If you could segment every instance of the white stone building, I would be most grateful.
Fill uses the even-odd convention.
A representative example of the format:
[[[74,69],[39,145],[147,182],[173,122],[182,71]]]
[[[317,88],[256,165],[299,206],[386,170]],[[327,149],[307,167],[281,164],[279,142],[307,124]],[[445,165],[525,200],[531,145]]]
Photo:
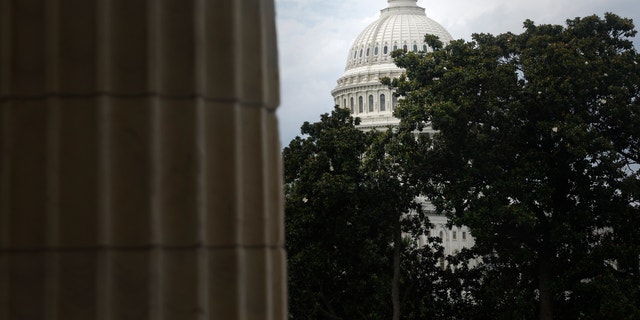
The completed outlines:
[[[379,18],[364,29],[356,39],[348,53],[344,75],[337,80],[337,86],[332,92],[335,104],[351,110],[352,114],[362,120],[358,127],[362,130],[383,129],[399,124],[399,120],[391,115],[397,103],[392,90],[380,83],[382,77],[399,77],[404,71],[395,65],[390,53],[395,50],[402,49],[415,52],[421,51],[426,52],[433,50],[424,41],[425,34],[433,34],[446,44],[453,39],[446,29],[426,15],[424,8],[418,6],[416,0],[388,0],[388,7],[382,10]],[[466,226],[448,228],[446,217],[434,214],[428,214],[433,227],[430,235],[442,237],[445,254],[453,254],[463,248],[472,246],[474,242]],[[432,205],[426,200],[422,203],[427,212],[434,212]],[[427,239],[421,239],[419,244],[424,244]],[[428,133],[431,128],[426,128]]]

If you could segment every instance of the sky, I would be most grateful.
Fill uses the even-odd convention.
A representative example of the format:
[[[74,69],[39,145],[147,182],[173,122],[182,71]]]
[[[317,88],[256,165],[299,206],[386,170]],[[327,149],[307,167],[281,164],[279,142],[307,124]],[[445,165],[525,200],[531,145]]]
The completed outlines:
[[[366,26],[378,19],[381,9],[387,8],[387,0],[276,0],[276,23],[278,36],[280,78],[280,105],[278,112],[281,145],[285,148],[295,136],[300,135],[300,127],[305,121],[318,122],[321,114],[330,112],[333,108],[333,99],[330,92],[336,85],[336,81],[343,73],[349,50],[354,40]],[[538,24],[565,24],[565,20],[597,14],[602,17],[605,12],[611,12],[623,17],[633,19],[637,30],[640,26],[640,0],[450,0],[444,1],[418,0],[418,5],[425,8],[427,16],[439,23],[456,39],[470,40],[473,33],[486,33],[497,34],[509,31],[518,34],[523,31],[523,23],[527,18]],[[640,35],[634,41],[636,49],[640,49]]]

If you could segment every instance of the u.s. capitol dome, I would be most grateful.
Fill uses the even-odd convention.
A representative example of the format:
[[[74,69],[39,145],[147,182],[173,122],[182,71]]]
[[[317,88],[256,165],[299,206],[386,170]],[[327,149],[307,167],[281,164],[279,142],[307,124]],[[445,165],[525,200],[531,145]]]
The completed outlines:
[[[351,110],[352,114],[360,118],[361,122],[359,128],[365,130],[384,127],[397,124],[398,120],[391,115],[397,102],[390,89],[380,84],[380,79],[384,77],[399,77],[403,70],[396,67],[390,54],[394,50],[402,49],[415,52],[431,50],[424,41],[424,35],[429,34],[438,36],[442,42],[446,44],[452,40],[451,35],[439,24],[427,16],[424,8],[418,6],[415,0],[388,0],[388,7],[382,10],[379,18],[364,29],[354,42],[348,54],[344,74],[338,79],[336,88],[332,92],[335,104]]]

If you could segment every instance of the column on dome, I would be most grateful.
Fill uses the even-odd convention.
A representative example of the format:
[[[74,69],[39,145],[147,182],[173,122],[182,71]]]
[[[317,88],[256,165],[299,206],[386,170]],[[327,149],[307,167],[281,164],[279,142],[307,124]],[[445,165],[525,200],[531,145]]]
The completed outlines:
[[[395,7],[408,6],[413,7],[417,6],[417,0],[388,0],[389,6],[390,7]]]
[[[352,114],[356,114],[355,103],[355,99],[352,94],[350,94],[348,95],[349,99],[349,104],[351,111]]]
[[[123,0],[0,0],[0,319],[136,319],[287,319],[286,284],[280,154],[275,110],[279,102],[277,54],[273,1],[222,0],[218,1],[178,0],[139,1]]]

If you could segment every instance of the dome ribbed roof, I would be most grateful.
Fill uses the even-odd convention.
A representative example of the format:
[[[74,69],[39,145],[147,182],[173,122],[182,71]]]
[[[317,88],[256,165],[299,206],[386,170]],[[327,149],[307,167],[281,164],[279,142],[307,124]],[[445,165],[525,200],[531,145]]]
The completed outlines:
[[[397,98],[393,93],[392,89],[380,83],[382,77],[396,78],[404,71],[396,66],[390,53],[397,49],[404,49],[408,51],[430,51],[423,39],[426,34],[437,35],[446,46],[452,39],[451,35],[439,24],[426,16],[425,9],[416,5],[417,0],[388,0],[388,7],[382,10],[379,19],[367,26],[355,40],[349,53],[344,74],[337,81],[337,86],[331,91],[335,104],[351,110],[351,114],[360,118],[361,122],[358,126],[361,130],[384,129],[398,124],[399,120],[393,116],[393,111],[397,105]]]
[[[392,50],[404,48],[409,51],[417,51],[427,49],[423,39],[426,34],[432,34],[437,36],[446,44],[452,40],[451,35],[439,24],[426,16],[424,8],[417,6],[416,0],[388,0],[389,6],[381,11],[380,18],[365,28],[355,40],[347,58],[346,71],[368,65],[394,63],[389,55]]]

